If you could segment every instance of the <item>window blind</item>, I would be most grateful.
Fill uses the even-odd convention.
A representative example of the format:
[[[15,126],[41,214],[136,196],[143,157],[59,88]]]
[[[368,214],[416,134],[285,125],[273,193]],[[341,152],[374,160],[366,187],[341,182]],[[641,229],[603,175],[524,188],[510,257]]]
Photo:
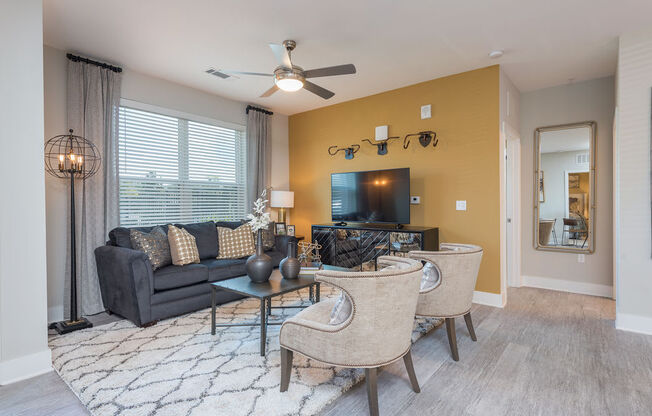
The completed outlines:
[[[171,223],[186,223],[213,220],[238,220],[244,218],[246,209],[246,164],[244,131],[151,112],[121,105],[119,123],[119,170],[120,226],[142,226]]]

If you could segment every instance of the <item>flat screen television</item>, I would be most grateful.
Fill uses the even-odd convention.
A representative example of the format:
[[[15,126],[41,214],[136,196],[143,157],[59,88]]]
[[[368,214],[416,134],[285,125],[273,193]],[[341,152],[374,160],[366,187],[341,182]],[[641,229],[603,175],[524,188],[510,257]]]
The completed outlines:
[[[340,173],[331,173],[331,209],[333,222],[349,222],[403,224],[410,224],[410,172],[409,168]]]

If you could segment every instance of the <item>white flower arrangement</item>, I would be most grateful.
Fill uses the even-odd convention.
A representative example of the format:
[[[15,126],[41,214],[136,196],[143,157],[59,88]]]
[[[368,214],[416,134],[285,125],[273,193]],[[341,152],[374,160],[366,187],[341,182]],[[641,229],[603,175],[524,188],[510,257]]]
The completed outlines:
[[[254,202],[254,212],[247,215],[248,222],[254,232],[267,228],[271,221],[270,214],[265,211],[268,200],[264,198],[266,198],[267,189],[264,189],[261,194],[259,198]]]

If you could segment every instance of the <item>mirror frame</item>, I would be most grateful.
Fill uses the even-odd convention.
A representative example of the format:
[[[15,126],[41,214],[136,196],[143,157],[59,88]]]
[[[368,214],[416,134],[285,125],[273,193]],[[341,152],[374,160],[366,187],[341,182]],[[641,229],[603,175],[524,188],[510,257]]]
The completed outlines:
[[[535,250],[569,253],[590,254],[594,253],[596,208],[596,169],[597,123],[594,121],[583,122],[535,128],[534,137],[535,141],[534,156],[534,201],[534,233],[533,231],[534,238],[533,242]],[[547,246],[539,244],[539,219],[540,207],[538,187],[538,180],[541,169],[541,133],[569,129],[575,128],[590,128],[589,177],[589,220],[587,246],[586,248],[567,246]]]

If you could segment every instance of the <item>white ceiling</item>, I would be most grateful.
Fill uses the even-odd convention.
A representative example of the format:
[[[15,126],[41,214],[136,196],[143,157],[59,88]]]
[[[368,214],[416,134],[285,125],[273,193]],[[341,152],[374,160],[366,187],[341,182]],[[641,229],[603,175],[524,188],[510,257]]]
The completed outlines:
[[[590,131],[588,127],[551,131],[541,133],[541,153],[570,152],[570,151],[589,150],[590,146]]]
[[[652,0],[491,0],[440,1],[432,0],[330,0],[326,1],[194,0],[44,0],[44,44],[112,62],[133,70],[238,100],[259,104],[285,114],[291,114],[489,65],[500,63],[519,90],[526,91],[566,83],[571,77],[575,82],[615,74],[617,54],[617,38],[620,34],[649,25],[652,14]],[[270,73],[277,65],[267,43],[279,43],[288,38],[296,40],[298,45],[293,55],[294,63],[308,69],[354,62],[359,72],[354,75],[314,79],[316,83],[335,92],[335,98],[324,100],[304,90],[294,93],[280,92],[269,98],[257,97],[272,85],[269,79],[253,77],[222,80],[203,72],[210,67]],[[505,55],[496,61],[486,57],[492,49],[505,49]]]

